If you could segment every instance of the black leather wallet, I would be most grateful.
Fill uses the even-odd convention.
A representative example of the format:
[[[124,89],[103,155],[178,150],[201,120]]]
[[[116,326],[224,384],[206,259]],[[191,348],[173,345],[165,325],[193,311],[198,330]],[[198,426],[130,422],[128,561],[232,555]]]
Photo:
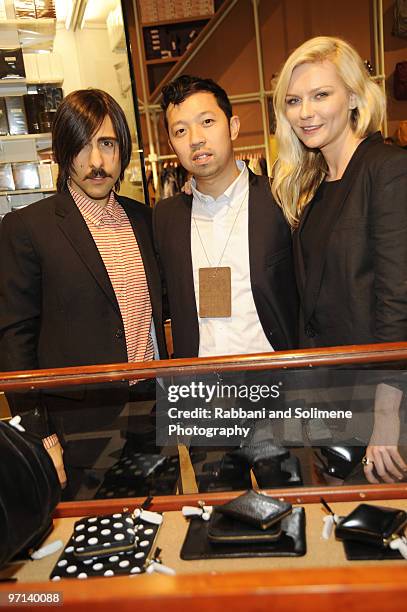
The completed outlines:
[[[293,507],[290,503],[281,501],[273,497],[258,493],[254,490],[250,490],[244,494],[223,505],[217,507],[218,512],[238,520],[239,521],[253,525],[259,529],[265,530],[269,528],[291,513]]]
[[[324,471],[329,475],[343,480],[349,476],[356,466],[360,464],[363,457],[365,455],[366,447],[360,440],[354,438],[342,442],[338,444],[320,447],[321,459],[324,466]]]
[[[305,519],[305,508],[295,507],[292,512],[281,521],[282,534],[278,540],[271,542],[252,543],[245,542],[239,543],[214,543],[210,541],[208,536],[209,522],[196,518],[191,519],[186,537],[182,547],[180,555],[183,560],[226,558],[276,557],[290,557],[303,556],[306,552]]]
[[[344,540],[342,543],[347,560],[381,560],[402,560],[403,558],[399,551],[391,549],[390,546],[386,547],[380,547],[352,540]]]
[[[249,524],[234,519],[220,513],[215,509],[212,513],[208,528],[208,538],[213,544],[220,543],[231,544],[254,543],[272,542],[278,540],[282,534],[281,521],[266,530],[260,529]]]
[[[407,524],[407,513],[403,510],[366,504],[360,504],[348,515],[340,520],[335,529],[335,536],[341,540],[352,540],[380,547],[386,547],[392,539],[396,538],[403,530]]]
[[[258,442],[241,447],[232,451],[228,456],[234,461],[238,461],[246,464],[251,467],[259,461],[273,461],[277,463],[281,463],[281,461],[289,457],[289,450],[283,447],[276,445],[272,440],[264,440],[259,442]]]

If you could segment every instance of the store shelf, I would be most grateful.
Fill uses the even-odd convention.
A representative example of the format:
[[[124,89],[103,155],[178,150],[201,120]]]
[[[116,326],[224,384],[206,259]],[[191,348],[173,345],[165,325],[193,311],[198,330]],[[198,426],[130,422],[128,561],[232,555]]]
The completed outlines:
[[[213,15],[205,17],[200,15],[196,20],[191,17],[181,21],[177,20],[173,20],[167,24],[178,24],[176,23],[200,22],[204,24],[198,35],[194,38],[189,47],[184,54],[178,57],[169,70],[162,74],[156,75],[153,79],[150,71],[159,70],[147,62],[145,68],[146,80],[149,85],[149,94],[148,98],[150,103],[158,103],[161,95],[162,87],[178,75],[188,63],[195,54],[207,41],[218,26],[229,13],[236,4],[238,0],[224,0],[217,10]],[[143,23],[139,29],[142,30],[147,26]],[[146,60],[145,55],[145,48],[143,44],[144,61]],[[152,25],[159,26],[159,21]],[[142,40],[144,35],[140,31]]]
[[[12,35],[17,31],[18,39],[23,51],[37,51],[41,50],[52,51],[56,28],[56,19],[9,19],[7,20],[0,20],[0,38],[4,35]]]
[[[19,84],[26,85],[26,80],[23,78],[2,78],[4,79],[0,79],[0,86],[7,85],[14,85]]]
[[[56,188],[49,189],[43,188],[39,188],[37,189],[32,189],[16,190],[0,191],[0,196],[19,195],[27,194],[32,193],[52,193],[56,192]]]
[[[28,134],[12,135],[0,136],[0,141],[21,140],[47,140],[52,138],[52,133],[50,132],[46,132],[48,133],[34,134]]]
[[[52,18],[45,19],[41,18],[42,19],[14,19],[0,20],[0,31],[13,31],[15,30],[28,31],[42,34],[52,32],[55,36],[56,28],[56,19]]]
[[[178,62],[181,56],[178,57],[162,58],[147,60],[145,61],[146,65],[155,65],[169,63],[174,63]]]
[[[207,21],[212,18],[215,14],[208,14],[206,15],[201,15],[182,18],[176,19],[170,19],[161,21],[147,22],[142,22],[141,25],[143,27],[149,27],[160,26],[171,25],[180,23],[184,23],[200,21]]]
[[[26,81],[26,85],[28,86],[33,85],[53,85],[62,86],[64,79],[49,79],[43,80],[45,79],[41,79],[35,80],[31,79]]]
[[[19,84],[28,86],[31,85],[63,85],[63,79],[30,79],[28,80],[24,78],[17,78],[15,79],[7,78],[5,79],[0,79],[0,88],[4,85],[10,85],[8,84],[14,85]]]

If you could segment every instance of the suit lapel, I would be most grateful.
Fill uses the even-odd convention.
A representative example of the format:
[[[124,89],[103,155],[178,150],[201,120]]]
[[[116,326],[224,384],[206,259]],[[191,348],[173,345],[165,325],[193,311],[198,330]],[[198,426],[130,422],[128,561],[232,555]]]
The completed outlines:
[[[302,230],[310,211],[311,207],[308,205],[305,209],[300,219],[300,222],[297,229],[293,232],[293,254],[296,278],[298,291],[301,297],[301,303],[304,304],[305,300],[306,278],[305,266],[302,248],[300,239]]]
[[[152,238],[150,234],[146,223],[137,218],[131,205],[116,194],[116,198],[126,212],[136,238],[139,248],[145,272],[152,305],[155,303],[152,296],[160,296],[161,292],[161,289],[156,267],[155,256],[152,244]]]
[[[192,327],[190,337],[190,343],[189,354],[198,356],[199,350],[199,331],[198,316],[195,293],[191,247],[191,233],[192,203],[193,199],[192,195],[183,194],[179,212],[177,219],[177,238],[179,241],[179,247],[178,252],[182,254],[178,262],[179,268],[178,273],[184,287],[185,294],[183,297],[183,307],[185,314],[185,320],[191,322]]]
[[[58,199],[56,205],[56,214],[58,218],[57,222],[61,230],[69,241],[99,285],[115,309],[120,313],[118,302],[105,266],[96,245],[88,228],[80,212],[69,193],[58,194]]]
[[[264,269],[264,262],[256,260],[260,249],[256,248],[257,244],[256,237],[262,234],[261,225],[264,222],[262,218],[260,207],[255,205],[259,198],[257,176],[248,168],[249,176],[249,187],[248,210],[248,230],[249,252],[249,261],[251,285],[253,287],[256,271]]]
[[[192,302],[195,316],[197,312],[196,305],[193,272],[191,246],[191,229],[192,207],[192,195],[186,195],[184,194],[179,218],[177,220],[179,231],[178,235],[180,242],[181,250],[185,255],[179,263],[180,267],[180,274],[186,283],[187,293],[193,297]]]
[[[303,257],[301,246],[301,232],[307,219],[311,207],[307,205],[295,239],[297,252],[296,261],[301,278],[303,276],[305,283],[302,296],[303,300],[302,302],[304,314],[304,323],[307,324],[313,313],[319,293],[321,284],[328,244],[333,230],[338,220],[350,191],[353,185],[355,176],[358,171],[367,147],[377,143],[381,138],[376,134],[366,139],[358,146],[349,163],[335,193],[333,200],[329,204],[326,214],[324,225],[326,229],[322,234],[318,243],[312,250],[308,263],[308,271],[305,278],[305,273]]]

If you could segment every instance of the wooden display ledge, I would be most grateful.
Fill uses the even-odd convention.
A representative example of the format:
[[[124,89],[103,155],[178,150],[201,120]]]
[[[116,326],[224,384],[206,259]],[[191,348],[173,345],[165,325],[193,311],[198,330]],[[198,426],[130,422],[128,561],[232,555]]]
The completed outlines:
[[[334,491],[326,489],[315,490],[313,499],[310,488],[306,511],[307,555],[297,558],[278,558],[184,561],[178,557],[188,524],[179,511],[172,510],[167,512],[156,543],[162,550],[163,562],[178,571],[175,577],[157,575],[76,580],[48,581],[48,577],[61,551],[43,560],[11,565],[0,573],[1,577],[18,577],[18,582],[0,584],[0,593],[63,591],[63,610],[111,610],[115,607],[121,610],[162,611],[171,612],[187,606],[188,611],[224,611],[226,606],[237,611],[271,610],[275,612],[294,610],[321,612],[338,611],[347,607],[358,612],[380,610],[405,610],[407,599],[407,562],[401,561],[346,561],[341,543],[331,538],[328,542],[321,538],[323,512],[316,502],[321,492],[329,499],[337,513],[346,514],[362,499],[369,498],[364,489],[354,496],[356,501],[333,501]],[[135,500],[118,500],[106,504],[102,502],[61,504],[58,510],[54,531],[47,541],[62,539],[65,543],[71,534],[74,521],[83,514],[108,512],[132,506]],[[380,486],[373,488],[375,497],[383,491],[382,505],[407,509],[407,491],[404,485],[394,487]],[[154,508],[164,510],[169,504],[170,498],[156,498]],[[196,500],[198,496],[184,496],[175,500],[178,506]],[[336,497],[349,497],[356,487],[336,492]],[[396,488],[401,495],[388,500],[387,493]],[[208,503],[214,495],[201,495]],[[14,605],[13,609],[24,609],[25,605]],[[76,516],[67,517],[73,510],[76,506]]]

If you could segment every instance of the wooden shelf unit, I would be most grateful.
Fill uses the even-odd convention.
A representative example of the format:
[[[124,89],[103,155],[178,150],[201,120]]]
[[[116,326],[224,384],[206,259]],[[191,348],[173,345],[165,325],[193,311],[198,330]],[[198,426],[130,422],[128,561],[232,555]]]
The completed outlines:
[[[155,65],[171,63],[177,63],[180,59],[176,57],[167,57],[165,58],[159,58],[150,60],[146,60],[146,65]]]
[[[22,49],[27,52],[43,50],[52,51],[53,47],[53,43],[56,31],[56,19],[52,18],[43,18],[39,19],[14,19],[0,20],[0,33],[7,33],[17,31],[19,41]],[[44,42],[44,37],[48,38],[49,42]]]
[[[0,191],[0,196],[22,195],[32,193],[52,193],[56,192],[56,188],[37,188],[35,189],[13,190]]]
[[[141,25],[143,27],[156,27],[174,24],[178,24],[205,20],[209,21],[214,15],[195,15],[197,16],[186,17],[177,19],[165,20],[154,22],[142,22]]]
[[[218,7],[213,15],[205,15],[153,22],[142,22],[139,2],[136,2],[140,35],[142,42],[142,68],[148,88],[148,98],[150,103],[156,103],[160,95],[162,87],[173,78],[173,76],[182,64],[185,59],[192,54],[205,38],[210,30],[227,8],[232,0],[223,0],[222,3],[218,2],[216,6]],[[188,48],[182,55],[169,58],[164,58],[148,59],[146,53],[146,47],[144,37],[144,31],[148,28],[160,28],[188,24],[194,24],[201,29]]]
[[[29,134],[7,135],[1,135],[0,137],[0,141],[21,140],[33,140],[31,139],[38,140],[49,140],[53,137],[51,132],[46,132],[48,133]]]

